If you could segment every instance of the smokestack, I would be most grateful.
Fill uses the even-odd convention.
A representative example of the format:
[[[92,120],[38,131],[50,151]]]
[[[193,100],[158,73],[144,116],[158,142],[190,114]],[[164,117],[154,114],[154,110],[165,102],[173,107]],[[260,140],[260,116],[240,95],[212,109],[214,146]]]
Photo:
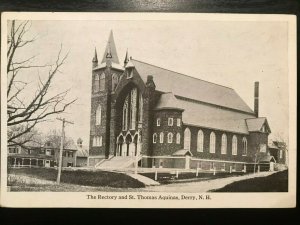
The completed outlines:
[[[259,82],[256,81],[255,83],[254,92],[254,114],[255,112],[256,117],[258,117],[259,111]]]

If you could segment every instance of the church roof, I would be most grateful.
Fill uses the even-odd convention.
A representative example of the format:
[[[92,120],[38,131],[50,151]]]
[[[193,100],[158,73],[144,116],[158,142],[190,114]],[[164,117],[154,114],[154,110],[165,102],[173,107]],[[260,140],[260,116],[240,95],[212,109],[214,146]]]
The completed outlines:
[[[187,156],[185,155],[193,156],[193,153],[192,155],[191,151],[183,149],[182,149],[180,150],[179,150],[173,153],[172,156]]]
[[[110,34],[106,48],[102,59],[101,63],[105,63],[107,60],[107,56],[111,57],[111,61],[116,64],[119,64],[119,61],[114,40],[113,36],[113,32],[111,30]]]
[[[265,117],[262,117],[258,118],[254,118],[248,119],[246,120],[249,132],[260,131],[261,131],[262,126],[266,123],[268,127],[268,129],[270,129],[268,125]]]
[[[263,156],[260,160],[259,158],[259,162],[275,162],[276,164],[276,161],[274,157],[270,155],[267,155]]]
[[[213,129],[232,132],[235,133],[248,134],[248,128],[246,123],[246,119],[253,117],[254,119],[254,114],[253,116],[240,112],[234,111],[227,109],[216,107],[212,105],[206,104],[200,104],[196,102],[192,101],[182,100],[184,99],[177,98],[177,100],[184,110],[182,114],[182,119],[183,123],[187,125],[203,127]]]
[[[161,95],[155,108],[155,110],[169,109],[173,109],[184,110],[180,105],[179,101],[176,98],[173,93],[169,92],[170,93],[165,93]]]
[[[176,96],[180,96],[191,99],[220,106],[237,110],[252,114],[254,114],[252,110],[249,107],[232,88],[230,88],[216,84],[192,77],[162,68],[146,63],[133,59],[131,60],[133,64],[134,64],[135,68],[145,83],[147,80],[147,76],[152,75],[157,91],[166,92],[172,92]]]

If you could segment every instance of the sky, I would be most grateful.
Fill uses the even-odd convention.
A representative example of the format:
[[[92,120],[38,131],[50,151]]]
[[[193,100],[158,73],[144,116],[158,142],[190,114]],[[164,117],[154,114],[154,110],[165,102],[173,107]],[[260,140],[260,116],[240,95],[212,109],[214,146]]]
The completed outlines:
[[[36,41],[29,46],[21,50],[19,58],[36,55],[35,63],[50,63],[54,61],[61,46],[63,54],[69,52],[66,62],[61,68],[61,72],[56,75],[49,94],[54,94],[70,88],[67,100],[78,99],[61,117],[74,121],[74,125],[66,125],[66,135],[71,137],[76,141],[80,136],[83,140],[83,144],[88,145],[89,133],[92,64],[95,47],[97,49],[99,62],[101,60],[108,40],[110,30],[113,30],[117,50],[120,62],[123,63],[127,48],[132,58],[208,81],[233,88],[253,110],[254,94],[254,82],[259,80],[260,84],[259,116],[267,118],[272,132],[271,139],[279,135],[287,141],[288,135],[288,104],[289,100],[288,91],[288,27],[286,22],[276,21],[233,21],[191,20],[186,21],[178,20],[163,21],[147,20],[86,20],[82,21],[62,20],[47,20],[31,21],[31,27],[27,37],[37,37]],[[39,74],[43,80],[47,78],[47,70],[35,68],[23,75],[24,79],[31,81],[33,91]],[[61,129],[61,124],[54,116],[52,121],[37,127],[46,134],[49,129]]]

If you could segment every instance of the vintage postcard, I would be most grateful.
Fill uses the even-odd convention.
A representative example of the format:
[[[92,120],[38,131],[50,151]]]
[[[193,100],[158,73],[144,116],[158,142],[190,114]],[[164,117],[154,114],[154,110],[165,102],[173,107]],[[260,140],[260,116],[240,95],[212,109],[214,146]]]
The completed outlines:
[[[151,13],[14,13],[2,13],[1,39],[1,207],[88,207],[163,208],[263,208],[296,207],[296,17],[292,15],[283,15]]]

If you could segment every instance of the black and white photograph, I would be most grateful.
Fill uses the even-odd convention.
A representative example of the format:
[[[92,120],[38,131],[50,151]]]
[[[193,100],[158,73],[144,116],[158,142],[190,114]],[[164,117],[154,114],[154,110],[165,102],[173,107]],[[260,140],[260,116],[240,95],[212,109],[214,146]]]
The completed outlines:
[[[296,17],[287,15],[194,14],[134,13],[3,13],[2,17],[1,48],[2,53],[1,82],[1,205],[16,207],[36,206],[53,207],[62,206],[73,207],[183,207],[294,207],[296,199]],[[41,199],[33,196],[48,196]],[[56,201],[66,196],[65,201]],[[236,199],[231,202],[224,199]]]

